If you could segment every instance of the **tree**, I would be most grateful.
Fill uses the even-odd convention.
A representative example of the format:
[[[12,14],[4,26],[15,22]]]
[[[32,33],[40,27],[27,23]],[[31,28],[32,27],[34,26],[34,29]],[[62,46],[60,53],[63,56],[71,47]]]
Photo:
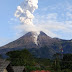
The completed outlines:
[[[60,55],[61,54],[58,53],[54,54],[54,67],[53,65],[54,70],[58,72],[59,70],[60,72]]]
[[[8,60],[10,60],[13,66],[14,65],[21,66],[30,65],[34,65],[35,62],[33,57],[32,54],[27,50],[25,49],[21,51],[12,51],[7,53],[8,57],[9,56]]]
[[[62,66],[61,64],[62,68],[63,69],[71,69],[72,71],[72,54],[64,54],[62,61]]]
[[[2,55],[0,55],[0,58],[2,58]]]

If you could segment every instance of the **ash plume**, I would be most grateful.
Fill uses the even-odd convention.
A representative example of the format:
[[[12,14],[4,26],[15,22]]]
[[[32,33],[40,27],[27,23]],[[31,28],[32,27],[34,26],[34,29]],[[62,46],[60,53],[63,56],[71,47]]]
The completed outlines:
[[[19,18],[19,19],[23,25],[34,25],[32,21],[34,17],[33,13],[38,7],[37,3],[38,5],[38,0],[23,0],[25,1],[21,3],[20,6],[18,6],[16,11],[15,14],[16,17]]]
[[[18,27],[21,29],[23,29],[23,30],[28,32],[31,31],[37,32],[37,34],[33,35],[35,44],[37,44],[37,38],[39,34],[39,30],[37,28],[33,23],[34,15],[33,14],[34,12],[38,7],[37,3],[38,5],[38,0],[24,0],[17,8],[16,12],[15,13],[15,17],[19,18],[19,19],[21,23],[22,24]]]

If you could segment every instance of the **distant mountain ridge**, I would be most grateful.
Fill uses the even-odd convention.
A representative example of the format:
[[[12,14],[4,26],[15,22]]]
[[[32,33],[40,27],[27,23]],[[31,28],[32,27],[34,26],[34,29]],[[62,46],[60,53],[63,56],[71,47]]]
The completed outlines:
[[[26,48],[27,49],[33,54],[37,57],[40,57],[43,58],[41,57],[46,58],[47,57],[48,58],[52,57],[55,53],[61,53],[61,49],[63,49],[63,53],[72,53],[72,40],[64,40],[57,38],[52,38],[48,36],[43,32],[41,31],[39,35],[36,34],[36,32],[29,32],[18,39],[6,45],[1,47],[0,49],[0,53],[5,53],[9,51],[18,50]],[[35,39],[36,41],[37,39],[37,45],[36,43]]]

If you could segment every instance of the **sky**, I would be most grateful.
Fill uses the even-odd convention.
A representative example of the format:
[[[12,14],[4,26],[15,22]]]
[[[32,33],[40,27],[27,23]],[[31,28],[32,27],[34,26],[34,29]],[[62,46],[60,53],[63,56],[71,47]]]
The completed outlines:
[[[40,30],[44,31],[46,34],[52,37],[57,37],[61,39],[65,39],[68,40],[72,39],[72,0],[39,0],[38,5],[38,9],[33,13],[35,17],[34,16],[33,23],[40,28]],[[25,32],[23,31],[22,33],[22,30],[17,28],[18,25],[19,27],[20,23],[19,19],[17,19],[14,15],[14,14],[16,10],[18,5],[20,5],[20,3],[24,0],[1,0],[0,3],[0,46],[2,46],[8,43],[17,39],[21,36],[27,32]]]

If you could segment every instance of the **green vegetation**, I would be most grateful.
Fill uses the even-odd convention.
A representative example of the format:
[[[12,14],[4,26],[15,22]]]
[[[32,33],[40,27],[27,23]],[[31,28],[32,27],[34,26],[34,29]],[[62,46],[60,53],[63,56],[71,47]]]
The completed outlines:
[[[54,70],[58,72],[59,71],[61,70],[60,61],[60,55],[61,54],[58,53],[54,54],[53,58],[54,56],[53,68]]]
[[[33,70],[50,70],[52,72],[72,72],[72,68],[71,70],[72,66],[72,54],[64,54],[64,56],[62,60],[60,60],[60,54],[58,54],[58,53],[53,56],[54,58],[54,60],[46,59],[35,58],[28,50],[24,49],[25,50],[17,51],[12,51],[7,53],[8,57],[9,56],[8,60],[10,60],[12,65],[15,66],[25,66],[25,67],[27,71],[28,72],[32,71]]]
[[[25,49],[21,51],[16,51],[8,52],[7,55],[9,56],[8,60],[10,60],[12,64],[13,65],[18,66],[18,65],[22,66],[26,65],[24,66],[29,65],[30,66],[35,64],[33,57],[31,54],[30,52],[29,54],[29,51]]]
[[[2,55],[0,55],[0,58],[2,58]]]
[[[28,72],[30,72],[32,70],[51,70],[51,61],[48,59],[44,59],[34,58],[30,52],[27,50],[25,49],[21,51],[12,51],[7,53],[8,57],[9,56],[8,60],[10,60],[12,65],[15,66],[25,66],[27,71]]]
[[[68,69],[72,70],[72,54],[65,54],[62,61],[61,66],[62,69]]]
[[[0,57],[1,59],[1,54]]]

